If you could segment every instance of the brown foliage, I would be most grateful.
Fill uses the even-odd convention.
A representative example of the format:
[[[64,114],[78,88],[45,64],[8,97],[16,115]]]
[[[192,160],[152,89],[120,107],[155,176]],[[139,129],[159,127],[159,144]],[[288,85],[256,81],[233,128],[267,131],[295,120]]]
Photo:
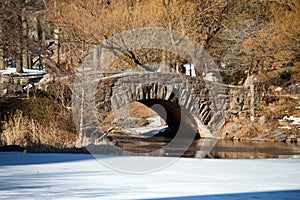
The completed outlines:
[[[185,1],[169,0],[171,1],[157,0],[147,0],[143,1],[137,0],[119,1],[115,0],[105,1],[92,0],[88,1],[81,1],[77,0],[71,1],[65,1],[59,4],[52,0],[55,9],[46,17],[53,20],[61,29],[61,38],[60,38],[62,53],[71,66],[78,66],[90,50],[104,40],[116,34],[126,30],[130,30],[143,27],[161,27],[181,32],[191,37],[200,43],[205,45],[208,40],[212,38],[219,28],[225,9],[227,5],[226,1],[213,0],[199,1],[193,0]],[[128,66],[141,65],[146,64],[153,60],[157,63],[162,62],[160,52],[156,51],[149,51],[147,56],[150,60],[145,59],[145,57],[139,55],[139,52],[129,52],[123,55],[122,59],[125,63],[129,63]]]
[[[300,48],[299,44],[300,40],[300,5],[299,1],[295,1],[292,8],[289,5],[288,9],[280,4],[272,4],[269,10],[272,17],[268,25],[261,30],[257,37],[248,39],[244,41],[243,46],[243,52],[250,57],[250,59],[255,61],[255,63],[251,62],[252,66],[250,66],[252,71],[259,70],[265,70],[279,68],[277,67],[292,65],[293,61],[295,61],[297,55],[300,56]],[[258,66],[261,69],[257,69]]]

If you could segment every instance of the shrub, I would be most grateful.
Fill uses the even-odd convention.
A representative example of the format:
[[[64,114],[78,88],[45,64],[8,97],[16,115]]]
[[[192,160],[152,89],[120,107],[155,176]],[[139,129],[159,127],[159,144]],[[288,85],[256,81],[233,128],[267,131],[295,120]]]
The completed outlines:
[[[288,71],[284,71],[280,73],[279,76],[279,81],[282,82],[287,82],[291,80],[291,73]]]
[[[278,73],[277,76],[273,77],[266,81],[266,85],[269,87],[271,85],[282,86],[284,87],[290,84],[291,82],[292,73],[289,71],[285,71]]]
[[[239,82],[245,78],[245,74],[241,72],[239,72],[231,74],[226,73],[222,72],[220,73],[223,80],[224,85],[225,84],[229,84],[238,85]]]
[[[75,134],[71,134],[58,128],[56,123],[52,119],[46,126],[41,124],[35,119],[29,119],[28,117],[24,116],[22,111],[18,110],[17,109],[16,113],[9,117],[3,123],[3,131],[0,135],[0,144],[4,146],[7,145],[17,145],[26,148],[30,147],[43,146],[49,146],[59,148],[74,147],[77,138]]]

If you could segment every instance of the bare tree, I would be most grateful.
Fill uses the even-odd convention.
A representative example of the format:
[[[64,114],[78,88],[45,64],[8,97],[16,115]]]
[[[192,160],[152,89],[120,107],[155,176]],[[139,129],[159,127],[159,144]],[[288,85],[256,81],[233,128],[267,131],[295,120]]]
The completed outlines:
[[[4,70],[5,68],[4,48],[5,44],[4,45],[3,31],[2,27],[3,25],[2,18],[0,18],[0,70]],[[1,10],[2,8],[2,3],[1,5]]]
[[[230,76],[237,76],[241,83],[246,77],[255,73],[259,73],[284,67],[290,65],[294,65],[297,60],[297,55],[299,55],[299,27],[297,23],[299,24],[299,1],[271,0],[252,1],[244,0],[234,0],[230,1],[221,24],[221,28],[218,32],[208,44],[207,48],[209,52],[220,66],[221,71]]]
[[[199,2],[195,0],[183,1],[169,0],[171,1],[153,0],[140,1],[136,0],[118,1],[117,0],[101,1],[94,0],[86,1],[77,0],[71,1],[64,1],[60,4],[55,4],[54,0],[52,2],[56,7],[56,13],[52,13],[52,18],[60,28],[60,41],[61,65],[78,66],[88,52],[103,41],[108,39],[112,36],[123,31],[144,27],[161,27],[180,32],[193,38],[204,45],[211,39],[218,30],[227,5],[226,1],[208,0]],[[138,66],[147,70],[151,70],[148,63],[165,63],[170,66],[178,58],[170,53],[159,50],[151,50],[133,51],[129,50],[122,44],[123,49],[113,48],[116,54],[121,55],[116,65],[122,70]],[[114,47],[119,47],[116,43]]]
[[[1,21],[1,30],[0,34],[1,40],[1,56],[11,60],[12,64],[14,62],[17,69],[16,72],[22,73],[24,68],[31,68],[31,57],[33,53],[41,46],[35,44],[40,43],[36,41],[42,38],[34,38],[32,32],[41,32],[41,30],[37,30],[36,25],[32,20],[30,22],[30,17],[35,14],[39,11],[44,9],[44,2],[40,0],[39,1],[27,0],[5,0],[0,2],[1,11],[0,15]]]

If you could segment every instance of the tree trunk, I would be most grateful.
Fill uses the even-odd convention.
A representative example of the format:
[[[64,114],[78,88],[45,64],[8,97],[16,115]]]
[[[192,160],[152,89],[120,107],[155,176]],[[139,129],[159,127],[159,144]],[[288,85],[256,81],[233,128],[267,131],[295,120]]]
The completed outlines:
[[[22,52],[22,58],[23,68],[28,69],[30,68],[29,59],[29,53],[27,48],[24,48]]]
[[[23,68],[28,69],[30,68],[29,63],[29,59],[28,44],[25,42],[23,41],[25,40],[21,41],[25,44],[21,46],[22,50],[22,58]],[[28,38],[28,26],[26,18],[22,16],[21,18],[22,22],[22,30],[23,38],[24,38]]]
[[[5,70],[5,65],[3,53],[4,53],[3,50],[2,45],[0,48],[0,70]]]
[[[166,52],[164,49],[162,52],[162,57],[161,68],[161,72],[167,72],[167,70],[166,67],[167,69],[166,64]]]
[[[5,70],[5,66],[4,55],[4,49],[3,44],[0,44],[0,70]],[[0,33],[0,38],[1,36],[1,32]],[[0,30],[1,31],[1,28]]]
[[[16,60],[16,72],[19,73],[23,73],[24,72],[23,69],[23,58],[22,54],[23,56],[23,52],[21,49],[21,51],[17,57]]]
[[[18,16],[18,19],[20,23],[18,29],[19,27],[19,52],[16,58],[16,72],[19,73],[23,73],[23,47],[24,49],[23,45],[24,37],[23,39],[22,26],[23,26],[22,23],[22,16]]]
[[[3,35],[2,24],[1,24],[2,22],[0,21],[0,70],[4,70],[5,69],[4,54],[4,44]]]

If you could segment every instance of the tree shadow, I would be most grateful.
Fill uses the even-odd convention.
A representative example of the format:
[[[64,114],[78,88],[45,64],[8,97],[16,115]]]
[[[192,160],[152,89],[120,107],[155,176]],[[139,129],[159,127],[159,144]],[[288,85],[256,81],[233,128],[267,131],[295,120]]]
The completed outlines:
[[[0,152],[0,167],[2,166],[19,165],[23,165],[44,164],[56,163],[65,162],[70,162],[77,161],[94,159],[93,155],[87,154],[76,154],[56,153],[49,153],[45,154],[37,153],[31,153],[11,152]]]
[[[249,200],[257,199],[259,200],[261,199],[265,200],[269,199],[276,200],[299,200],[300,196],[300,190],[288,190],[284,191],[279,191],[259,192],[240,193],[232,194],[228,194],[208,195],[191,196],[175,197],[160,198],[146,199],[149,200],[188,200],[194,200],[198,199],[205,200]]]

